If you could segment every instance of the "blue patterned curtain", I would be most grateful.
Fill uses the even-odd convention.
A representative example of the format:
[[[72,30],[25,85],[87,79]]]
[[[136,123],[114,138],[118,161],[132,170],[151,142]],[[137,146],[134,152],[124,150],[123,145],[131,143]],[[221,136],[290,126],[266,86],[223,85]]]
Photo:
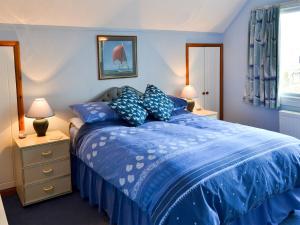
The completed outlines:
[[[244,99],[247,102],[257,106],[261,106],[274,109],[278,107],[277,101],[278,85],[278,47],[279,13],[279,7],[272,7],[270,8],[252,10],[249,25],[248,60],[248,71],[246,83],[246,89]]]

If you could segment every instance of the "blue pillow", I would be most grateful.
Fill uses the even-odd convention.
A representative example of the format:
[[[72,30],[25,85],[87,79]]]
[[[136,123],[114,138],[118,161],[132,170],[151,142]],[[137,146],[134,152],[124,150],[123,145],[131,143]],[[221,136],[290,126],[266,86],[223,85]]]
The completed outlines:
[[[146,118],[148,115],[147,111],[141,106],[141,100],[140,98],[135,91],[129,88],[124,88],[120,97],[110,103],[111,108],[115,110],[123,120],[127,121],[130,124],[136,126],[140,125],[144,123]]]
[[[76,104],[70,106],[70,107],[74,113],[75,114],[85,123],[91,123],[101,121],[106,121],[119,120],[120,118],[116,112],[110,108],[110,107],[107,103],[101,102],[88,102],[90,103]]]
[[[172,112],[174,108],[174,104],[172,100],[159,89],[153,85],[148,84],[145,93],[144,92],[143,105],[144,107],[148,112],[151,115],[155,118],[162,121],[166,121],[170,119]]]
[[[187,101],[181,98],[180,98],[173,96],[169,96],[171,95],[167,96],[173,101],[174,105],[174,110],[172,111],[175,111],[179,110],[186,109],[187,105]]]

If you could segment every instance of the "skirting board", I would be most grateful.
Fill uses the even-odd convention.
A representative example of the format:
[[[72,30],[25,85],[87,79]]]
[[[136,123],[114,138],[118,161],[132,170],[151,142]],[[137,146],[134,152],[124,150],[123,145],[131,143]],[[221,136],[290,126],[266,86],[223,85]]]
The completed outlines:
[[[10,181],[12,182],[2,183],[0,185],[0,191],[3,190],[11,188],[16,186],[15,183],[15,181]]]
[[[11,187],[13,188],[9,188],[4,190],[0,190],[0,195],[4,197],[5,196],[11,196],[16,194],[17,192],[16,191],[16,187]]]
[[[4,207],[2,201],[1,194],[0,197],[0,225],[8,225],[8,224],[6,216],[4,209]]]

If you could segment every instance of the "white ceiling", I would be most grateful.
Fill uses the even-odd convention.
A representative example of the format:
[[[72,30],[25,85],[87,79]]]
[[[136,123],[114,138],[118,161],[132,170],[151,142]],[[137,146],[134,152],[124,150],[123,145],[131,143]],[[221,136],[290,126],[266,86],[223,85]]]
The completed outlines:
[[[66,26],[87,27],[130,29],[143,29],[166,30],[212,32],[223,33],[232,20],[247,0],[0,0],[1,5],[0,10],[0,23],[17,24],[46,25]]]

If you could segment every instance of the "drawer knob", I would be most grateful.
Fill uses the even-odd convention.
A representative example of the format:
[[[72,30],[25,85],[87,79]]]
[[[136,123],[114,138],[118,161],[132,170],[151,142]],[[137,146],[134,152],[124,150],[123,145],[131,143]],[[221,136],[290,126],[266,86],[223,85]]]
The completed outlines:
[[[50,185],[52,186],[44,187],[43,186],[43,191],[47,193],[49,193],[53,191],[54,190],[54,186]]]
[[[42,173],[43,172],[46,176],[47,175],[53,172],[53,169],[51,168],[47,169],[43,169]]]
[[[44,157],[47,157],[52,155],[52,151],[50,150],[46,152],[42,152],[42,154],[40,154]]]

